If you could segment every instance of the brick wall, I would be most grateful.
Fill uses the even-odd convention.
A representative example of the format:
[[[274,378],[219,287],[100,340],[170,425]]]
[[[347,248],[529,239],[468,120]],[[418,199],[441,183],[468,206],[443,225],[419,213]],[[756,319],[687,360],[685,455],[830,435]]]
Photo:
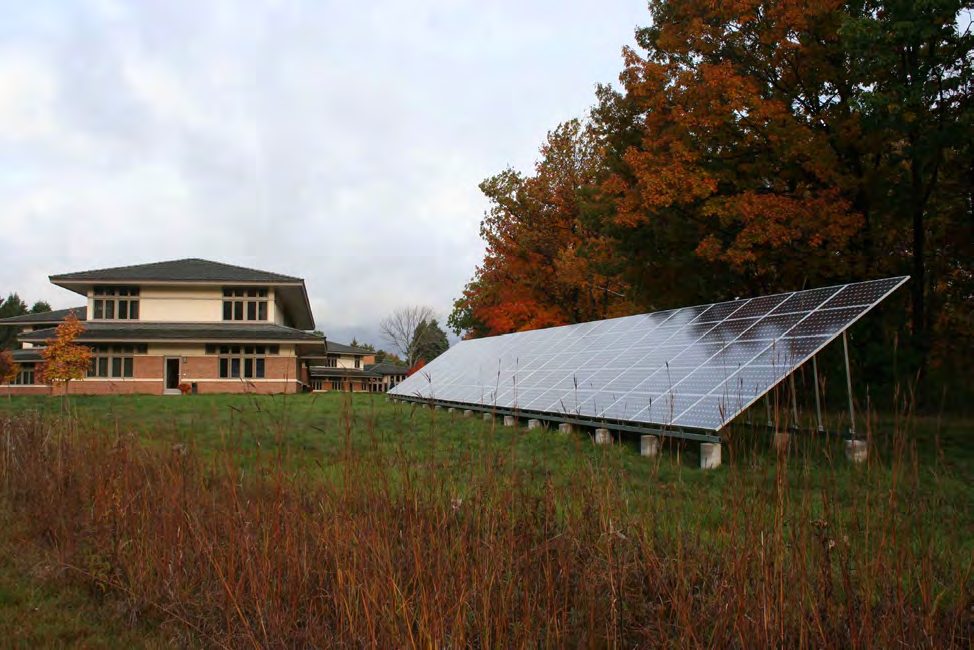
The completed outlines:
[[[136,356],[133,360],[133,370],[134,378],[139,379],[155,379],[162,383],[164,375],[164,362],[163,357],[157,356]]]
[[[295,357],[269,355],[265,359],[265,377],[261,379],[219,379],[219,358],[215,355],[181,357],[181,382],[196,383],[198,393],[294,393],[301,390],[301,378],[307,374]],[[70,382],[68,390],[71,395],[143,394],[163,394],[165,355],[135,356],[133,363],[133,379],[90,379]],[[46,395],[52,392],[49,386],[12,386],[11,395]],[[64,389],[53,392],[61,395]]]

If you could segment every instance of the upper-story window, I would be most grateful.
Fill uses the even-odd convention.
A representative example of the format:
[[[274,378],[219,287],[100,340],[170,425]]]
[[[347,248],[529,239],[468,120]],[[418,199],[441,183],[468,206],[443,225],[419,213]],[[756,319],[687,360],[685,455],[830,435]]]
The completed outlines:
[[[127,319],[134,320],[139,319],[139,287],[127,287],[95,286],[94,291],[93,309],[94,313],[93,319],[113,320],[118,319],[123,320]]]
[[[229,287],[223,289],[223,320],[246,321],[266,321],[268,317],[268,290],[263,288]]]

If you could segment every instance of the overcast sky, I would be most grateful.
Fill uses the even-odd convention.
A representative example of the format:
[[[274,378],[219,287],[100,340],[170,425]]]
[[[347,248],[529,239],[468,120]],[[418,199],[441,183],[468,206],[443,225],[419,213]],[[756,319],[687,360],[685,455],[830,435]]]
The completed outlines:
[[[0,246],[0,292],[18,291],[29,303],[42,298],[57,308],[78,305],[78,296],[48,284],[49,274],[188,257],[200,257],[305,277],[318,325],[332,340],[377,339],[377,322],[398,305],[429,304],[444,318],[483,255],[477,228],[487,204],[476,185],[508,165],[529,171],[546,132],[562,121],[585,114],[596,82],[617,82],[623,45],[633,43],[634,28],[648,20],[644,0],[548,0],[312,2],[234,2],[0,0]]]

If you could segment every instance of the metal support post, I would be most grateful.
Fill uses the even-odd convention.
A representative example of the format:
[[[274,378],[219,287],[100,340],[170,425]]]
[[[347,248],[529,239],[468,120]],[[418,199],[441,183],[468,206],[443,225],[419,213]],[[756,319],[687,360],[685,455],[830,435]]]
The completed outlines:
[[[770,392],[765,397],[766,410],[767,416],[767,426],[769,429],[772,428],[773,424],[771,412],[770,399]]]
[[[850,417],[849,432],[850,436],[854,439],[856,438],[855,427],[855,420],[854,403],[849,358],[847,336],[846,331],[843,331],[843,345],[848,395],[849,417]]]
[[[792,408],[792,415],[793,419],[791,428],[798,429],[799,420],[797,406],[797,394],[795,385],[794,372],[789,376],[790,380],[790,385]]]
[[[819,392],[819,381],[817,369],[817,357],[813,356],[812,360],[814,387],[817,423],[817,429],[819,433],[823,433],[824,429],[822,420],[821,403]]]

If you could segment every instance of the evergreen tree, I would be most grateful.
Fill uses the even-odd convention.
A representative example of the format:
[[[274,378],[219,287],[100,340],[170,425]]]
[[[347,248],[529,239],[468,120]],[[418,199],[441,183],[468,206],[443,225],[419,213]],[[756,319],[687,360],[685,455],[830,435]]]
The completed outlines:
[[[412,350],[414,350],[414,359],[421,359],[428,363],[448,349],[449,345],[446,334],[435,319],[421,321],[414,331]]]

